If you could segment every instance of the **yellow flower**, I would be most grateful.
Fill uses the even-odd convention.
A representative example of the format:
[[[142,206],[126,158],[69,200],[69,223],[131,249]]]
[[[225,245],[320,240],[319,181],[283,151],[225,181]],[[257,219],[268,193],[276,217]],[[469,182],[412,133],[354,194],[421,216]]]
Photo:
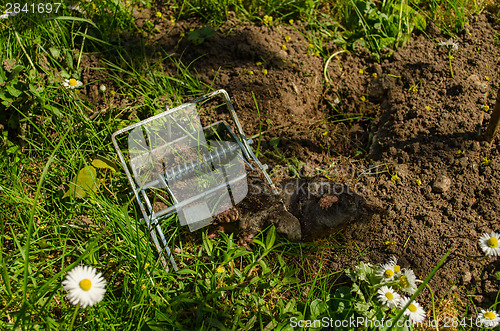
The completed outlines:
[[[265,15],[263,18],[263,20],[264,24],[268,25],[268,24],[272,23],[273,19],[273,17],[271,16]]]
[[[486,81],[490,81],[490,77],[489,76],[485,76],[485,79]]]
[[[379,77],[378,76],[377,73],[372,73],[372,77],[375,78]]]
[[[310,43],[308,46],[308,48],[312,48],[310,49],[314,48],[314,45]]]
[[[162,13],[160,12],[156,12],[155,16],[158,18],[161,18],[162,17]]]
[[[262,61],[261,63],[260,61],[256,63],[257,66],[261,66],[262,65]]]
[[[487,105],[483,105],[482,107],[483,111],[488,112],[489,110],[489,106]]]
[[[286,45],[283,45],[281,46],[282,50],[287,50],[287,49]]]
[[[429,111],[431,110],[431,107],[429,106],[425,106],[425,109]]]
[[[254,75],[254,72],[252,70],[249,70],[248,69],[247,74],[252,75]]]
[[[490,161],[486,156],[482,158],[481,163],[482,166],[487,166],[491,163],[491,159]]]
[[[290,41],[291,37],[288,35],[285,36],[285,41],[288,42]]]
[[[318,57],[320,56],[320,51],[318,50],[316,51],[315,51],[314,55]]]
[[[262,71],[263,75],[267,75],[268,73],[267,69],[263,69]]]
[[[359,69],[358,73],[359,71],[359,74],[364,74],[364,70],[363,69]]]
[[[294,21],[295,20],[291,19],[289,20],[289,24],[293,25]]]
[[[113,90],[110,90],[111,97],[112,96],[113,96],[117,93]]]
[[[416,180],[416,184],[419,186],[423,185],[422,184],[421,180],[417,178]]]
[[[185,35],[184,31],[183,33],[182,31],[180,34],[180,37],[184,37]]]
[[[365,96],[361,96],[360,99],[363,103],[364,102],[366,101],[366,97]]]
[[[225,271],[224,267],[220,266],[218,268],[217,266],[216,272],[219,273],[223,273]]]

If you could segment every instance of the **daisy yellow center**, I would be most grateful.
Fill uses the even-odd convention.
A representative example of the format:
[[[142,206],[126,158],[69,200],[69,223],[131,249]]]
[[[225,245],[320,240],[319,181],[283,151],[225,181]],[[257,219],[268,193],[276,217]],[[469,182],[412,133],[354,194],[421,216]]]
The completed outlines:
[[[392,300],[394,297],[392,293],[388,292],[386,293],[385,294],[385,295],[388,300]]]
[[[77,84],[77,83],[76,79],[73,78],[69,80],[69,85],[74,86],[78,85]]]
[[[413,304],[410,304],[408,308],[410,311],[410,312],[415,313],[417,311],[417,307]]]
[[[407,277],[405,276],[401,276],[400,280],[400,284],[402,288],[407,288],[409,286]]]
[[[393,276],[394,274],[395,273],[391,270],[389,269],[384,272],[384,277],[389,278]]]
[[[488,239],[487,242],[488,247],[492,248],[496,248],[498,245],[498,239],[494,237],[492,237]]]
[[[82,279],[84,280],[80,281],[79,285],[81,289],[85,291],[89,291],[92,285],[91,281],[88,279]]]
[[[493,320],[495,318],[495,314],[493,312],[489,312],[489,311],[485,313],[484,316],[486,318],[490,320]]]
[[[400,272],[401,269],[399,265],[394,265],[394,272],[396,273]]]

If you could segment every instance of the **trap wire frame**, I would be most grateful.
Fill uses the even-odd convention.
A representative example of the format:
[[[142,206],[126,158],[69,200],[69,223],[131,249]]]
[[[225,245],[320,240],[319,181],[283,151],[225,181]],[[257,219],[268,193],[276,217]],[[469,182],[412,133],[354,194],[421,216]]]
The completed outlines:
[[[169,269],[165,254],[176,272],[178,268],[159,222],[177,213],[181,225],[188,225],[191,232],[210,224],[213,216],[225,211],[235,205],[245,197],[248,191],[244,162],[253,170],[252,159],[275,193],[276,189],[266,170],[268,165],[262,165],[250,147],[252,140],[246,138],[228,94],[225,90],[221,89],[195,99],[172,109],[166,107],[166,111],[114,132],[112,136],[113,144],[121,162],[153,242],[159,254],[160,261],[168,273]],[[237,133],[224,121],[219,121],[205,127],[201,126],[197,106],[221,95],[223,96],[225,105],[230,115]],[[168,207],[155,212],[154,205],[156,197],[165,202]],[[126,135],[128,142],[128,149],[121,148],[117,139]],[[165,196],[171,199],[166,201]]]

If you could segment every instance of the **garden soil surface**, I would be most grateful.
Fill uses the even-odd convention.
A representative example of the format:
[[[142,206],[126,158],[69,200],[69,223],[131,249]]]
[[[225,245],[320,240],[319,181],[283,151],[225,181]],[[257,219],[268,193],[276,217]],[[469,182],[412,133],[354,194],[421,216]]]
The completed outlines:
[[[214,89],[224,88],[229,92],[246,135],[260,142],[260,160],[270,166],[269,172],[276,182],[292,174],[283,170],[287,163],[305,176],[324,173],[331,179],[355,185],[378,211],[368,213],[320,242],[334,244],[323,258],[331,271],[354,267],[360,259],[366,262],[383,263],[396,256],[403,267],[411,267],[419,278],[424,279],[451,248],[450,255],[429,284],[437,298],[453,295],[455,302],[471,300],[485,309],[495,302],[499,287],[493,271],[500,270],[499,258],[485,257],[477,243],[481,234],[500,230],[500,136],[489,145],[482,137],[494,107],[500,73],[499,32],[488,12],[477,16],[453,40],[459,48],[450,52],[445,46],[438,46],[439,42],[449,40],[430,22],[426,34],[414,35],[410,42],[379,63],[365,56],[342,52],[331,58],[325,71],[325,62],[308,43],[302,23],[269,27],[249,24],[231,20],[213,36],[196,45],[186,39],[190,29],[203,27],[198,21],[171,22],[154,18],[154,11],[144,10],[137,14],[139,27],[143,17],[153,20],[162,33],[148,37],[151,57],[160,49],[185,65],[202,82]],[[229,117],[225,114],[209,113],[201,116],[204,123]],[[100,78],[97,71],[84,72],[83,80],[87,83]],[[97,82],[94,90],[88,85],[86,93],[98,103]],[[176,75],[178,70],[165,61],[164,68],[167,74]],[[331,54],[342,50],[331,44],[324,47]],[[430,303],[430,294],[426,289],[420,299]],[[89,64],[99,59],[87,57]]]

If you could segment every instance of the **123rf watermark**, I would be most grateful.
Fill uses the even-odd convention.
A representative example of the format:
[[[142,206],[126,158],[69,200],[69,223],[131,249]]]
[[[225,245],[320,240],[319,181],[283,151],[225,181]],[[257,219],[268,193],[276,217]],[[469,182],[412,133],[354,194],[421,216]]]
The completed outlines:
[[[324,317],[320,319],[310,320],[302,320],[295,317],[290,318],[290,326],[294,328],[343,328],[347,329],[364,327],[367,328],[387,328],[392,326],[397,327],[430,327],[455,328],[461,326],[463,327],[474,328],[482,327],[483,322],[479,319],[468,318],[446,317],[441,319],[431,320],[426,320],[419,322],[415,322],[408,319],[401,319],[396,322],[389,320],[373,320],[360,316],[358,317],[351,317],[347,319],[335,319],[328,317]]]

